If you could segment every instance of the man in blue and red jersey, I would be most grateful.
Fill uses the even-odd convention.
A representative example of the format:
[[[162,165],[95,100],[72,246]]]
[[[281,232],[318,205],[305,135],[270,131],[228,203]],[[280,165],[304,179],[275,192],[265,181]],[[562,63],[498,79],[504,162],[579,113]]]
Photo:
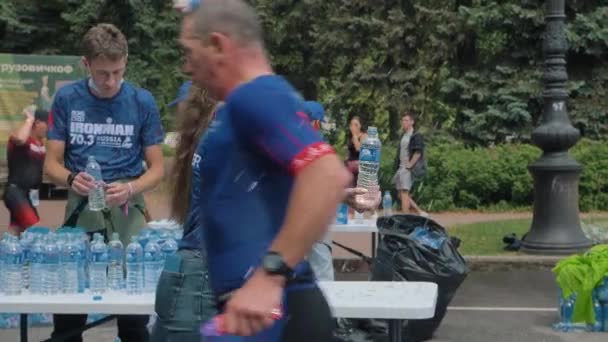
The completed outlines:
[[[333,150],[311,126],[307,117],[299,114],[304,111],[304,104],[294,88],[282,77],[274,75],[265,52],[259,18],[251,7],[241,0],[203,0],[198,10],[183,19],[180,42],[185,51],[186,62],[191,66],[193,82],[209,91],[212,96],[226,103],[217,113],[205,136],[199,162],[201,180],[192,186],[201,188],[200,212],[212,286],[223,314],[224,330],[227,334],[244,336],[243,341],[331,341],[333,324],[328,304],[316,283],[309,264],[304,259],[314,243],[323,237],[344,195],[350,176]],[[275,321],[273,310],[282,307],[283,318]]]
[[[88,78],[63,87],[56,93],[49,118],[49,128],[45,169],[54,182],[69,187],[65,216],[70,217],[85,200],[95,185],[93,177],[85,172],[88,157],[93,155],[101,167],[103,179],[106,184],[106,210],[92,211],[86,205],[75,223],[91,234],[98,231],[107,237],[117,231],[125,247],[131,239],[145,224],[146,213],[143,192],[156,186],[163,177],[164,170],[161,146],[163,135],[159,113],[152,95],[147,91],[123,81],[127,60],[127,41],[119,29],[110,24],[99,24],[90,29],[83,38],[83,62],[90,74]],[[147,321],[149,316],[117,316],[118,335],[123,342],[148,341]],[[87,315],[54,315],[53,338],[59,338],[73,329],[83,328]],[[82,336],[78,335],[65,341],[82,341]]]
[[[23,124],[16,129],[10,134],[7,146],[8,178],[3,198],[5,204],[10,213],[10,219],[9,230],[14,234],[18,234],[29,227],[35,225],[40,221],[38,213],[35,207],[37,206],[39,188],[42,182],[43,166],[45,155],[44,139],[47,133],[47,121],[48,117],[47,112],[29,107],[22,111],[26,118]]]

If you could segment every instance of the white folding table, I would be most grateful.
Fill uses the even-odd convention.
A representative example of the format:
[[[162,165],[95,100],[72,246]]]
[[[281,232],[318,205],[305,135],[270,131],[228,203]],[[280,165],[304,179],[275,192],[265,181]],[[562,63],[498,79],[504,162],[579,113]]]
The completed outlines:
[[[378,229],[376,225],[376,220],[365,220],[359,221],[355,220],[351,220],[346,224],[332,224],[330,227],[330,232],[341,233],[371,233],[371,257],[376,257],[376,249]]]
[[[372,318],[388,320],[389,330],[389,341],[394,342],[402,342],[402,321],[432,318],[435,314],[435,310],[438,293],[438,284],[427,282],[380,282],[358,281],[334,281],[332,282],[319,282],[319,285],[325,294],[335,317],[350,318]]]
[[[389,332],[391,341],[401,342],[401,327],[404,320],[426,319],[434,316],[437,296],[437,284],[425,282],[366,282],[335,281],[318,283],[325,294],[335,317],[354,318],[368,318],[387,319],[389,323]],[[10,296],[0,295],[0,312],[9,312],[21,314],[20,330],[22,342],[27,342],[27,313],[85,314],[92,313],[114,315],[130,314],[139,315],[150,315],[155,313],[154,306],[155,294],[133,295],[109,292],[104,294],[101,300],[93,300],[92,294],[58,295],[49,296],[39,295],[33,295],[25,293],[19,296]],[[87,326],[89,328],[101,323],[95,322]],[[111,316],[101,322],[111,320]]]
[[[149,293],[138,295],[128,295],[124,293],[114,292],[108,292],[102,295],[102,300],[94,300],[92,294],[86,293],[67,295],[68,294],[48,295],[30,294],[25,290],[20,296],[12,296],[0,295],[0,312],[15,313],[20,314],[20,338],[21,342],[28,342],[27,321],[27,314],[33,313],[76,314],[106,314],[110,316],[95,322],[86,325],[83,330],[87,330],[104,323],[113,319],[115,315],[149,315],[154,313],[155,294]]]

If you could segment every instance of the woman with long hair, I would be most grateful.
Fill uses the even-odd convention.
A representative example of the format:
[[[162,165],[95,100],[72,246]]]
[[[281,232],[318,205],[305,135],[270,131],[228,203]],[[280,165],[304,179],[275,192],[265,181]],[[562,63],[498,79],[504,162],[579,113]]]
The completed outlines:
[[[158,316],[151,339],[155,342],[191,342],[201,342],[199,329],[202,322],[209,320],[216,312],[214,297],[210,285],[202,244],[202,228],[199,224],[200,220],[195,203],[200,195],[190,185],[200,176],[197,169],[192,166],[201,160],[197,150],[212,119],[216,103],[208,97],[206,92],[194,86],[190,86],[187,98],[179,104],[178,135],[174,165],[169,175],[171,194],[171,217],[184,226],[184,233],[176,254],[168,257],[157,287],[155,310]]]

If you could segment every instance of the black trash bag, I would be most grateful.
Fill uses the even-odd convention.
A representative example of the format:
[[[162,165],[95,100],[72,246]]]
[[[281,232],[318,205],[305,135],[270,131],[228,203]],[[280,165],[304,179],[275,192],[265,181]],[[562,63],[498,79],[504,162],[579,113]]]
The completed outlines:
[[[445,229],[433,220],[427,218],[411,215],[396,215],[388,217],[380,217],[377,222],[381,238],[377,248],[377,255],[372,264],[372,281],[423,281],[436,283],[438,287],[438,295],[435,316],[429,319],[409,321],[403,331],[404,340],[411,341],[423,341],[432,339],[434,333],[444,317],[448,306],[459,287],[467,276],[468,269],[465,261],[457,249],[460,244],[460,240],[456,238],[450,238]],[[438,246],[431,246],[409,236],[418,226],[437,233],[435,237],[440,236],[445,240]],[[372,327],[378,322],[371,322]]]

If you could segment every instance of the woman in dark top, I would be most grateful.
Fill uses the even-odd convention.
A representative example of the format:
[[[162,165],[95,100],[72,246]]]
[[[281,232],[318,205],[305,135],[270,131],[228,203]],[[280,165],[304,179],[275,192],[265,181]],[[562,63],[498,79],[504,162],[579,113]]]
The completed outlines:
[[[353,175],[353,186],[356,186],[357,182],[357,178],[359,170],[359,156],[361,144],[367,136],[365,132],[362,128],[361,121],[358,116],[355,116],[350,120],[349,127],[347,146],[348,151],[346,161],[346,165],[347,167]]]

